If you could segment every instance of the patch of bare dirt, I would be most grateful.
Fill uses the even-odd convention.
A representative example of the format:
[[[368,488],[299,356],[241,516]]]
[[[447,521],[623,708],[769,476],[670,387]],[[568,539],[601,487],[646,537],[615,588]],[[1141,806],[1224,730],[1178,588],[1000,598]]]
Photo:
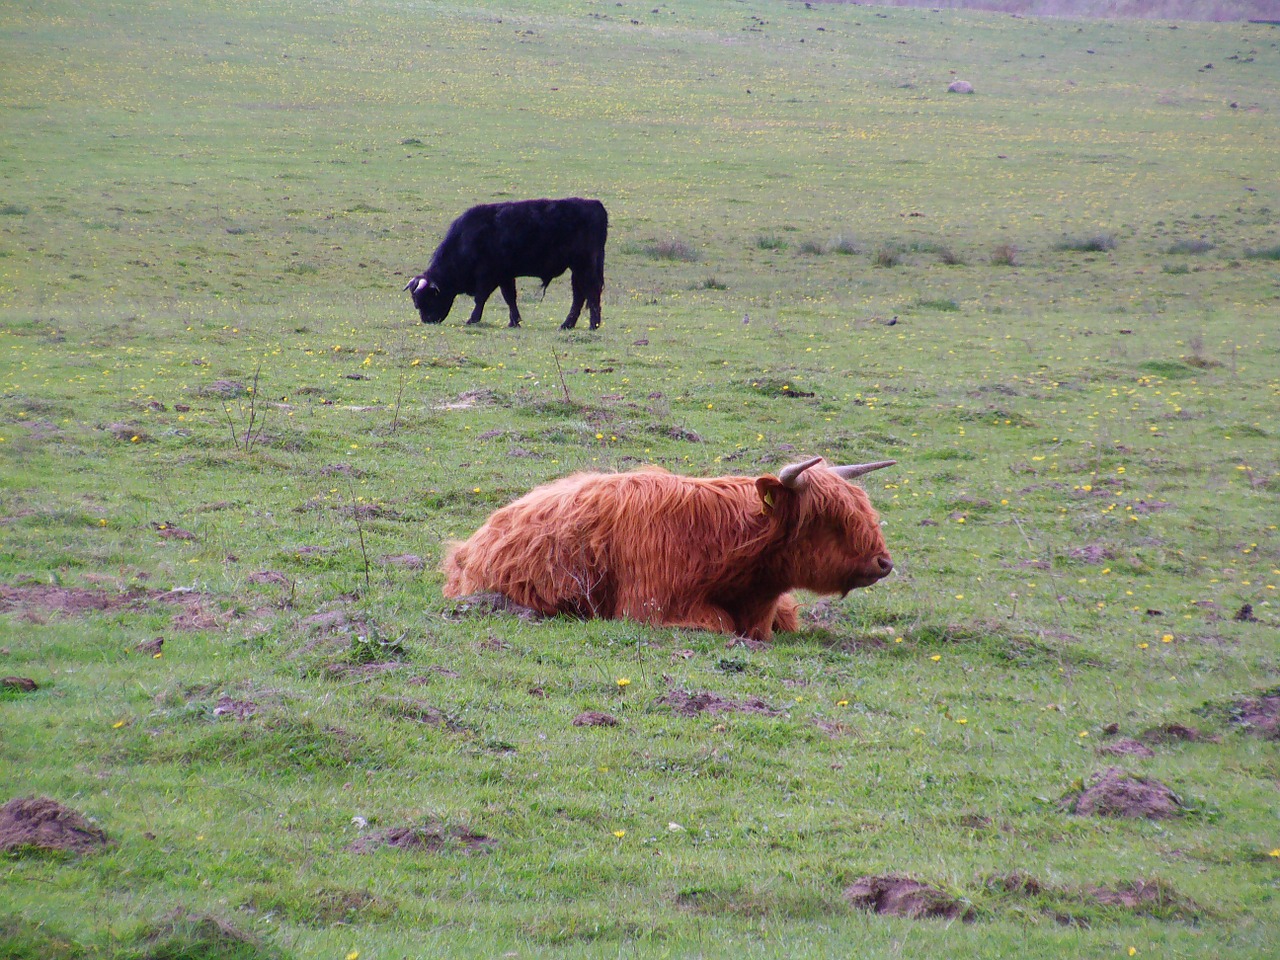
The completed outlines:
[[[1114,554],[1110,549],[1100,544],[1095,543],[1073,548],[1068,551],[1068,556],[1072,559],[1089,564],[1096,564],[1114,559]]]
[[[256,714],[260,706],[252,700],[246,699],[237,700],[227,694],[223,694],[218,700],[212,711],[215,717],[230,717],[237,720],[243,721]]]
[[[190,541],[197,539],[195,534],[170,522],[164,521],[154,521],[149,524],[149,528],[157,532],[162,539],[173,539]]]
[[[591,710],[583,712],[573,719],[572,725],[578,727],[587,726],[591,727],[606,726],[612,727],[618,725],[618,719],[610,714],[604,712]]]
[[[246,578],[247,582],[258,585],[268,585],[289,586],[292,582],[288,576],[283,573],[272,570],[267,570],[249,573]]]
[[[143,594],[135,593],[122,593],[114,594],[98,590],[39,584],[22,584],[18,585],[0,585],[0,612],[16,611],[25,619],[41,623],[50,615],[76,616],[88,613],[108,610],[136,603]]]
[[[932,918],[969,921],[973,919],[974,912],[970,906],[938,889],[908,877],[889,875],[885,876],[866,876],[857,880],[843,892],[851,906],[881,914],[919,919]]]
[[[1010,873],[991,876],[987,878],[986,883],[987,888],[997,892],[1011,894],[1017,896],[1037,896],[1044,892],[1044,887],[1036,878],[1022,871],[1016,870]]]
[[[1082,888],[1050,886],[1021,871],[1014,871],[1008,874],[987,877],[986,886],[989,891],[1022,899],[1038,899],[1045,913],[1062,924],[1088,924],[1091,916],[1081,908],[1096,907],[1118,908],[1137,914],[1173,920],[1193,920],[1204,912],[1194,901],[1179,894],[1168,884],[1158,879],[1126,881],[1110,885],[1089,885]]]
[[[1113,887],[1099,886],[1090,886],[1085,888],[1086,894],[1103,906],[1115,906],[1143,913],[1154,908],[1180,907],[1188,902],[1166,884],[1159,881],[1138,880],[1119,884]]]
[[[57,852],[86,853],[102,848],[110,842],[102,829],[92,824],[78,812],[46,797],[15,798],[0,808],[0,852],[10,852],[28,849]]]
[[[503,594],[485,592],[460,597],[450,610],[445,613],[446,619],[457,620],[473,617],[490,616],[496,614],[509,614],[527,621],[542,620],[543,616],[537,611],[514,602]]]
[[[1125,756],[1134,756],[1144,758],[1154,757],[1154,753],[1150,748],[1141,742],[1131,738],[1124,738],[1097,748],[1096,753],[1102,755]]]
[[[437,726],[455,732],[461,731],[465,729],[441,710],[422,701],[411,698],[399,697],[388,697],[377,700],[380,708],[389,716],[395,719],[406,720],[430,726]]]
[[[839,739],[850,736],[856,735],[855,729],[850,725],[841,721],[832,721],[814,720],[815,726],[831,739]]]
[[[672,689],[669,693],[655,701],[656,705],[666,706],[681,716],[692,717],[705,713],[743,712],[770,716],[778,716],[783,712],[774,708],[758,697],[749,697],[740,701],[726,698],[709,691],[690,692],[680,689]]]
[[[384,555],[379,558],[382,564],[395,567],[399,567],[415,571],[424,569],[425,561],[419,556],[412,554],[398,554],[396,555]]]
[[[225,399],[230,398],[247,396],[249,392],[245,385],[237,381],[218,379],[202,387],[197,391],[200,395],[221,397]]]
[[[385,847],[401,850],[425,852],[438,852],[451,848],[470,853],[487,853],[496,843],[493,839],[463,827],[447,827],[437,824],[394,827],[365,834],[347,846],[346,851],[357,853],[370,853]]]
[[[1167,744],[1177,742],[1219,742],[1219,738],[1204,733],[1196,728],[1176,723],[1171,723],[1149,729],[1140,734],[1140,739],[1147,744]]]
[[[1178,798],[1168,786],[1157,780],[1134,776],[1118,767],[1109,767],[1104,771],[1091,777],[1082,792],[1067,795],[1060,802],[1061,807],[1075,814],[1126,818],[1169,819],[1181,816],[1185,811]]]
[[[1256,736],[1269,740],[1280,740],[1280,687],[1255,697],[1246,698],[1229,705],[1230,720],[1243,726]]]

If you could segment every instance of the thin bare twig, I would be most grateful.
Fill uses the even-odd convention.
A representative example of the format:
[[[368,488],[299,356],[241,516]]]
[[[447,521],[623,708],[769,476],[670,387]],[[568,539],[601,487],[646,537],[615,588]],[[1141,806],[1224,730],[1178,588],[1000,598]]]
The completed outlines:
[[[564,394],[564,399],[566,403],[572,403],[570,393],[562,371],[558,355],[553,347],[552,353],[560,383]]]

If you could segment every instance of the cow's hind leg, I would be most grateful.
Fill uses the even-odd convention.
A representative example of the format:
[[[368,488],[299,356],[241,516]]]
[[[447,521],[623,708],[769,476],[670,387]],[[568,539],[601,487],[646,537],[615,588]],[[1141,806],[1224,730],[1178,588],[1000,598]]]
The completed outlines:
[[[576,270],[571,273],[572,298],[573,297],[571,308],[567,317],[560,329],[574,329],[583,307],[587,299],[587,285]],[[592,328],[599,325],[593,321]]]
[[[593,330],[599,328],[602,320],[601,311],[601,301],[603,286],[603,268],[601,264],[587,285],[586,300],[590,315],[590,326]]]
[[[514,278],[505,281],[500,285],[500,289],[509,310],[509,327],[519,327],[521,319],[517,305],[517,292]]]

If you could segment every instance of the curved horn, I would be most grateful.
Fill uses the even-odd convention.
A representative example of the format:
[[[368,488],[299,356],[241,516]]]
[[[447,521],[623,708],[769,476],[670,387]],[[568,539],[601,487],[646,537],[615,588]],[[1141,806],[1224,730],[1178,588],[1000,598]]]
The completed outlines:
[[[415,277],[409,281],[403,289],[406,291],[414,290],[416,283],[418,278]]]
[[[897,460],[886,460],[861,464],[836,466],[831,468],[832,472],[847,480],[853,479],[875,470],[895,465]]]
[[[822,457],[814,457],[808,460],[788,465],[782,468],[778,474],[779,481],[785,486],[793,489],[797,488],[800,477],[808,469],[821,462]]]

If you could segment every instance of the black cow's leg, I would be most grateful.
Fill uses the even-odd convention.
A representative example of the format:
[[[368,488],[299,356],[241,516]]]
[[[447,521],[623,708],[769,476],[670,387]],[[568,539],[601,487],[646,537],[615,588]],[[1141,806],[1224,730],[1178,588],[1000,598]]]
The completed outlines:
[[[590,329],[598,329],[602,321],[601,310],[601,301],[602,289],[600,284],[595,284],[588,293],[587,298],[587,304],[590,316]]]
[[[561,326],[561,329],[574,329],[586,299],[586,292],[585,285],[581,282],[578,272],[574,271],[571,276],[572,296],[572,304],[568,316]]]
[[[475,306],[472,313],[467,322],[469,325],[479,323],[482,317],[486,301],[493,291],[493,287],[478,287],[475,297]]]
[[[509,327],[516,327],[520,326],[521,319],[517,305],[517,292],[514,278],[505,281],[500,285],[500,289],[509,309]]]

